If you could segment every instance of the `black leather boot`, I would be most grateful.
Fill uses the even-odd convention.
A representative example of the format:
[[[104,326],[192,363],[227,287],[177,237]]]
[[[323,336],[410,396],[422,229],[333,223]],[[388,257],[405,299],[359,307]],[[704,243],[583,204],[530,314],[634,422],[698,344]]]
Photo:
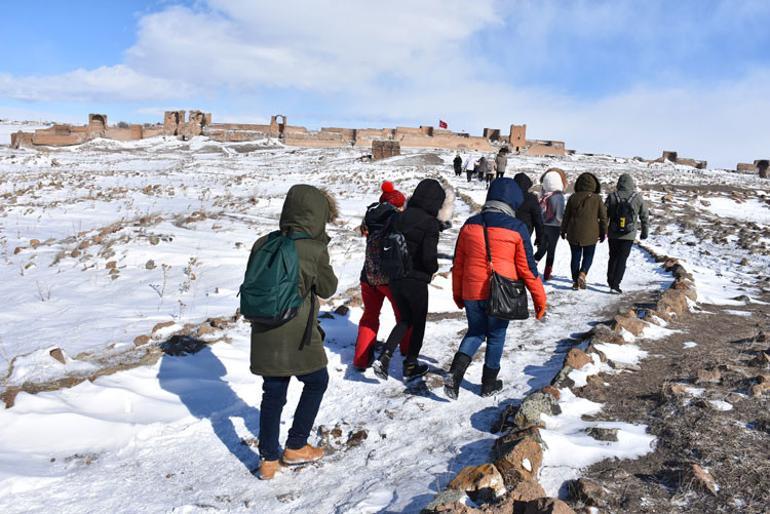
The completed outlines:
[[[405,380],[413,379],[424,375],[428,372],[429,368],[427,365],[418,362],[416,358],[408,358],[403,361],[403,375]]]
[[[490,396],[502,389],[502,380],[498,380],[497,378],[500,368],[496,369],[490,368],[485,365],[483,369],[482,379],[481,396],[484,397]]]
[[[468,367],[471,362],[471,357],[458,351],[454,356],[449,372],[444,381],[444,388],[446,396],[452,399],[457,399],[461,382]]]

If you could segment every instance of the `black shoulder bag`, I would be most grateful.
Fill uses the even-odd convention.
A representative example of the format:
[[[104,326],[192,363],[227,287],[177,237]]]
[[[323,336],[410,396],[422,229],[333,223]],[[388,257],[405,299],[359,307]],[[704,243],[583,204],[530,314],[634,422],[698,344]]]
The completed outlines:
[[[522,280],[515,281],[498,274],[493,268],[492,259],[486,224],[482,216],[482,222],[487,258],[491,270],[489,296],[486,312],[491,317],[508,320],[524,320],[529,318],[527,291]]]

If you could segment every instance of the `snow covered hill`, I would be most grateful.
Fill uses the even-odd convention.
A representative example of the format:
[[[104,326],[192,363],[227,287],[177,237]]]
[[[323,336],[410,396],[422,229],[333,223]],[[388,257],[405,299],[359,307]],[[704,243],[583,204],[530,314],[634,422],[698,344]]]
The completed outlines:
[[[160,138],[130,143],[96,140],[78,147],[41,151],[0,149],[0,294],[6,301],[0,317],[0,365],[3,390],[95,372],[106,355],[119,361],[140,346],[156,344],[175,331],[213,317],[232,316],[238,304],[236,294],[252,242],[275,227],[284,193],[296,182],[327,187],[339,200],[342,220],[331,228],[331,261],[341,280],[336,297],[323,306],[331,382],[318,418],[319,436],[334,450],[320,465],[283,473],[270,484],[254,479],[261,381],[248,372],[249,326],[241,322],[207,336],[217,342],[190,356],[162,356],[158,361],[38,395],[19,392],[12,408],[0,411],[0,508],[4,512],[106,512],[231,510],[249,512],[417,512],[465,465],[483,462],[493,439],[489,429],[501,408],[549,382],[571,344],[571,338],[618,308],[620,298],[606,294],[607,245],[599,245],[587,292],[569,290],[569,248],[560,243],[555,278],[548,284],[549,314],[545,322],[530,320],[510,325],[501,376],[505,389],[493,398],[478,397],[481,363],[472,365],[456,403],[444,398],[440,379],[459,343],[466,319],[452,302],[448,271],[458,229],[473,210],[463,197],[482,203],[486,189],[451,174],[452,153],[438,153],[444,165],[431,164],[418,153],[375,163],[360,161],[361,152],[353,149],[315,150],[286,148],[274,141],[223,145],[198,137],[189,142]],[[347,317],[331,312],[355,298],[365,241],[356,233],[365,207],[378,197],[380,183],[387,178],[407,193],[424,177],[441,178],[459,190],[453,229],[441,234],[441,271],[431,287],[431,310],[423,354],[434,370],[422,384],[408,388],[400,381],[400,368],[387,383],[350,368],[360,309],[354,301]],[[573,180],[582,170],[597,173],[607,188],[622,172],[632,172],[653,204],[654,229],[650,245],[686,258],[705,294],[723,303],[752,292],[758,270],[767,270],[768,226],[768,185],[753,177],[607,157],[578,155],[559,161],[543,158],[510,157],[508,175],[524,170],[535,181],[550,165],[564,168]],[[675,211],[698,215],[692,222],[710,235],[715,219],[738,226],[751,220],[764,235],[741,247],[737,230],[725,241],[705,242],[676,226]],[[668,280],[649,256],[635,247],[624,286],[627,295],[660,289]],[[546,464],[540,481],[555,495],[563,481],[576,475],[579,466],[556,460]],[[586,448],[589,463],[613,454],[625,456],[648,449],[611,447],[605,453]],[[667,187],[708,188],[697,201]],[[755,191],[750,201],[728,195],[734,186]],[[285,413],[292,412],[300,390],[293,384]],[[393,326],[387,309],[380,337]],[[53,348],[61,348],[64,364],[50,356]]]

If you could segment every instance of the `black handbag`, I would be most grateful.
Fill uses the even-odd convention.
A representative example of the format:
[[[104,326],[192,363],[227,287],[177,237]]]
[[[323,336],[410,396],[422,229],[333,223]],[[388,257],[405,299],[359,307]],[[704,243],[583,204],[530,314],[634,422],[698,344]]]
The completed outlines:
[[[491,317],[508,320],[524,320],[529,318],[529,313],[527,293],[524,283],[520,280],[516,281],[507,278],[497,273],[493,268],[492,259],[486,224],[482,217],[482,222],[487,258],[491,271],[489,295],[486,312]]]

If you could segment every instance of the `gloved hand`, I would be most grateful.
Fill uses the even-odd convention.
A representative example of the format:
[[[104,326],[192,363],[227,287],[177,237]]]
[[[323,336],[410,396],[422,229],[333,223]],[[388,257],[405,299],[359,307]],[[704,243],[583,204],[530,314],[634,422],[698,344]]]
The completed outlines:
[[[462,310],[465,306],[464,305],[464,301],[461,299],[463,298],[454,298],[454,301],[458,308]]]
[[[604,242],[606,238],[606,234],[602,233],[601,233],[599,237],[599,242],[602,243]]]
[[[644,240],[648,238],[648,231],[647,227],[643,227],[641,232],[640,239],[643,240]]]
[[[537,320],[542,320],[544,317],[546,313],[546,307],[545,305],[540,307],[537,306],[535,307],[536,317]]]
[[[562,232],[560,235],[561,239],[566,239],[566,232]]]

